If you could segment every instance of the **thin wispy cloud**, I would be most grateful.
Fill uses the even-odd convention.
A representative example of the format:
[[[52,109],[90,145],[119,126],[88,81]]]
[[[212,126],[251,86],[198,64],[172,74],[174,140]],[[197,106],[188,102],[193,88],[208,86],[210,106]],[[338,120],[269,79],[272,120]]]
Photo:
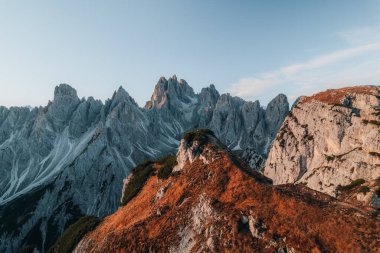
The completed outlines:
[[[380,72],[375,70],[373,66],[380,66],[380,42],[376,42],[340,50],[323,55],[318,56],[304,62],[285,66],[277,70],[261,73],[254,77],[242,78],[235,83],[231,85],[230,92],[234,95],[243,97],[248,99],[261,98],[274,91],[288,94],[291,100],[308,92],[316,91],[324,87],[330,88],[342,86],[342,82],[348,82],[344,85],[353,85],[359,82],[375,82],[380,79]]]
[[[379,42],[380,40],[380,26],[368,26],[364,27],[359,27],[353,28],[349,30],[338,32],[336,35],[348,43],[352,45],[360,45]]]

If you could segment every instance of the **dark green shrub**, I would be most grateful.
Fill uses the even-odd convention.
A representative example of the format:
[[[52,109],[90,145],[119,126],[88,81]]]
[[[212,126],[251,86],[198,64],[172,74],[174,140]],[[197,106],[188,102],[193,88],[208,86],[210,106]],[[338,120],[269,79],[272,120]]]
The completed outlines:
[[[363,193],[365,196],[369,191],[370,193],[370,188],[367,186],[361,186],[358,191],[359,193]]]
[[[169,156],[162,157],[156,160],[155,162],[163,166],[175,167],[173,166],[177,165],[177,159],[176,155],[167,155]]]
[[[155,162],[159,163],[162,167],[159,170],[157,174],[158,178],[163,179],[167,179],[171,174],[174,167],[175,166],[177,165],[177,159],[175,155],[171,155],[164,157],[160,158]]]
[[[158,172],[157,176],[158,176],[159,179],[166,179],[171,175],[173,168],[174,167],[162,167]]]
[[[375,219],[379,216],[380,212],[380,210],[375,210],[371,213],[371,217]]]
[[[80,241],[86,233],[93,230],[97,226],[100,221],[97,217],[91,216],[85,216],[80,218],[73,224],[68,227],[65,231],[61,237],[59,237],[52,247],[49,249],[48,253],[68,253],[72,252],[75,247]]]
[[[366,182],[365,181],[364,179],[357,179],[353,181],[348,185],[344,186],[339,185],[337,188],[337,190],[341,191],[345,191],[350,190]]]
[[[175,178],[176,178],[182,173],[179,171],[175,171],[173,172],[172,170],[171,176]]]
[[[185,133],[183,138],[184,138],[186,142],[190,145],[195,141],[196,141],[201,145],[205,144],[207,142],[208,138],[209,135],[214,136],[215,136],[213,132],[214,131],[212,131],[208,129],[194,129],[196,130],[192,130]]]
[[[129,182],[128,183],[125,187],[122,200],[122,205],[125,205],[132,199],[137,195],[153,172],[153,165],[152,161],[146,161],[136,167],[132,170],[132,175]]]

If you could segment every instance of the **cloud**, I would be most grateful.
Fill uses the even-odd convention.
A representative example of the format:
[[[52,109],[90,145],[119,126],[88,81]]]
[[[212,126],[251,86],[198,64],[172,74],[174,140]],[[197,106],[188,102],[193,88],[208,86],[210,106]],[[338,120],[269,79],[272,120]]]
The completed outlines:
[[[379,42],[380,40],[380,26],[368,26],[364,27],[358,27],[348,30],[340,32],[336,34],[338,37],[342,39],[346,42],[352,45],[359,45],[372,43]]]
[[[277,70],[261,73],[254,77],[242,78],[231,85],[229,90],[231,94],[249,99],[255,98],[259,98],[265,102],[268,94],[274,95],[272,91],[286,93],[290,99],[297,97],[308,92],[318,91],[325,87],[330,88],[345,85],[355,84],[359,82],[372,82],[380,82],[380,73],[377,66],[380,66],[380,42],[377,42],[353,47],[318,56],[302,63],[285,66]]]

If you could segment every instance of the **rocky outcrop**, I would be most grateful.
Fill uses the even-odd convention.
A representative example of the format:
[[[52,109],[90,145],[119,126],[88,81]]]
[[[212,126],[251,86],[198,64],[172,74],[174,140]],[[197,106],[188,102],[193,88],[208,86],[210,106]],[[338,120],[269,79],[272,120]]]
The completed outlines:
[[[123,180],[134,166],[144,160],[156,158],[168,153],[176,152],[180,137],[186,130],[201,126],[212,129],[230,147],[237,150],[244,150],[252,146],[259,155],[267,150],[266,145],[273,139],[271,133],[277,130],[275,124],[269,124],[264,110],[258,102],[250,102],[228,95],[220,95],[213,85],[203,89],[200,94],[195,94],[192,88],[184,81],[174,76],[168,79],[162,78],[158,81],[151,99],[144,108],[140,108],[131,96],[121,86],[105,104],[91,97],[80,99],[74,89],[65,83],[56,87],[53,100],[47,106],[35,108],[0,107],[0,252],[14,252],[22,246],[30,245],[43,252],[66,227],[82,215],[92,215],[103,217],[113,212],[119,207]],[[279,101],[283,108],[283,114],[278,114],[273,122],[282,121],[288,108],[287,99]],[[29,208],[19,208],[26,200]]]
[[[236,157],[210,133],[199,131],[186,136],[181,142],[177,158],[180,169],[173,171],[171,175],[164,179],[157,177],[162,168],[158,162],[152,165],[153,171],[147,179],[138,194],[116,212],[106,218],[92,231],[87,233],[75,247],[74,252],[248,252],[374,252],[380,247],[378,237],[380,230],[379,222],[371,218],[368,213],[349,208],[335,199],[302,186],[273,186],[268,179],[244,164]]]
[[[363,186],[369,186],[370,190],[363,193],[359,191],[357,198],[364,200],[368,204],[374,201],[378,185],[372,182],[380,177],[380,88],[376,86],[360,86],[326,91],[307,97],[300,98],[283,123],[277,135],[267,161],[264,174],[272,179],[275,184],[296,183],[304,184],[310,188],[336,196],[342,193],[340,186],[346,186],[358,179],[363,179],[367,182]]]

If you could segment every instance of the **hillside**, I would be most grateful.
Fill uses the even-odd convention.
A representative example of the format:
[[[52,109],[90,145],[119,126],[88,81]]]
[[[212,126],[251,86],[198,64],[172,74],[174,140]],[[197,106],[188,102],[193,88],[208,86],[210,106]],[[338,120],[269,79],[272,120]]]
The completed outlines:
[[[114,213],[103,220],[94,231],[88,233],[77,246],[74,252],[376,252],[380,247],[380,222],[370,213],[345,204],[327,195],[316,192],[300,185],[294,186],[290,185],[274,186],[270,180],[247,166],[238,158],[209,131],[198,130],[186,134],[180,145],[177,155],[177,164],[167,178],[158,179],[162,165],[158,163],[145,163],[142,167],[151,166],[151,171],[143,182],[141,190]],[[133,175],[127,179],[125,189],[138,179]]]

